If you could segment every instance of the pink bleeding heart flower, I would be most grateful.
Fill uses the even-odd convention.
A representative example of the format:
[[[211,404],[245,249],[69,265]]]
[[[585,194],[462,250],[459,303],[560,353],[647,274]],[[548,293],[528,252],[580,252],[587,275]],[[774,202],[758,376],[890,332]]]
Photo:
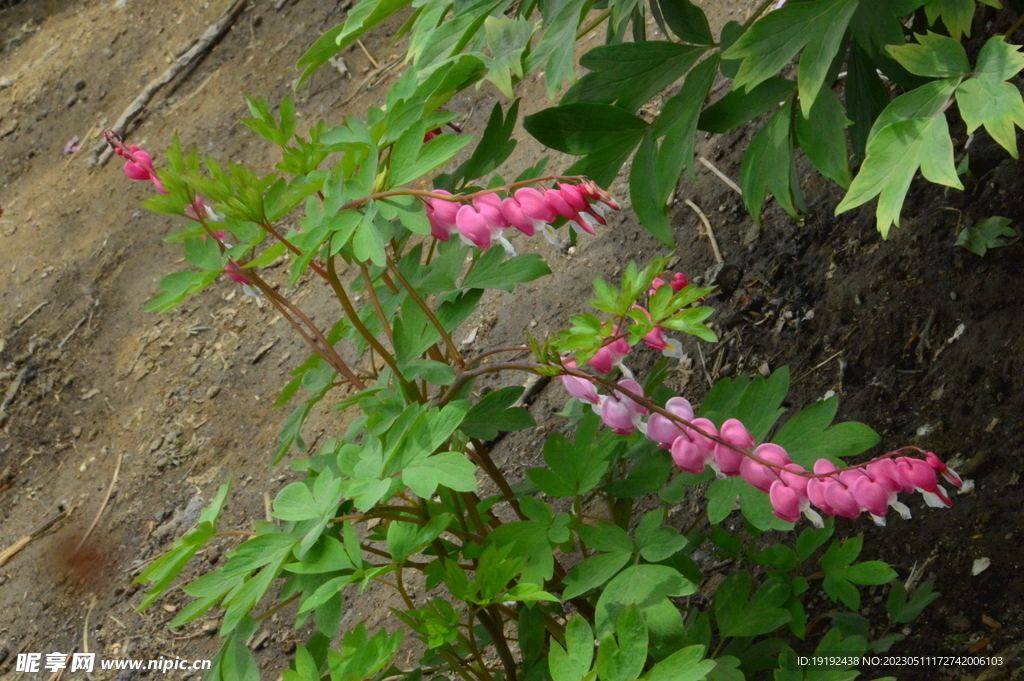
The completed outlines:
[[[597,226],[603,226],[607,224],[602,211],[599,205],[590,203],[585,196],[580,186],[574,185],[560,184],[559,189],[563,199],[576,211],[580,218],[589,228],[588,232],[593,233],[593,228]]]
[[[115,153],[125,158],[124,171],[127,177],[137,180],[148,180],[152,182],[159,193],[165,194],[169,193],[162,185],[156,173],[151,156],[136,145],[132,145],[126,148],[115,148]]]
[[[925,462],[951,484],[959,489],[963,483],[961,477],[951,469],[932,452],[925,453]]]
[[[884,487],[867,476],[861,476],[850,489],[854,499],[862,509],[867,511],[872,517],[876,525],[885,526],[885,516],[889,507],[889,495]]]
[[[574,230],[594,235],[595,231],[580,215],[577,209],[570,204],[563,193],[561,189],[552,189],[544,192],[544,197],[549,206],[558,214],[572,221]]]
[[[253,297],[260,297],[260,293],[254,286],[253,282],[245,273],[244,269],[234,260],[229,258],[228,264],[224,269],[225,275],[232,281],[241,285],[244,293],[248,296]]]
[[[860,506],[853,496],[849,488],[841,482],[837,480],[833,480],[825,484],[824,493],[824,498],[826,502],[832,509],[835,515],[838,515],[852,519],[856,519],[860,514],[861,510]]]
[[[711,420],[702,417],[700,418],[695,418],[690,421],[692,427],[683,426],[684,434],[692,441],[709,457],[713,455],[716,444],[715,441],[696,431],[699,429],[711,436],[718,437],[719,433],[717,428]]]
[[[473,200],[473,205],[463,205],[456,214],[456,227],[463,241],[469,245],[478,247],[484,250],[488,249],[496,242],[500,243],[505,250],[508,257],[515,257],[515,249],[502,234],[502,229],[509,225],[500,211],[500,203],[495,195],[485,195],[494,197],[494,201],[498,201],[497,206],[490,200],[480,200],[486,197],[479,197]]]
[[[602,203],[613,210],[620,210],[619,204],[595,182],[591,180],[584,180],[579,186],[581,193],[589,199]]]
[[[799,520],[801,513],[801,499],[797,492],[784,484],[781,480],[776,480],[770,485],[769,492],[769,499],[773,509],[773,514],[777,517],[787,522],[795,523]]]
[[[750,457],[742,457],[739,473],[744,480],[761,491],[768,492],[773,482],[780,479],[779,470],[763,464]],[[756,448],[753,454],[763,460],[781,467],[792,462],[783,448],[775,444],[765,443]]]
[[[575,376],[567,375],[563,375],[559,377],[566,389],[572,396],[595,405],[599,404],[600,400],[600,396],[597,391],[595,384],[591,381]],[[576,368],[575,361],[562,358],[564,366],[568,368]]]
[[[199,195],[196,195],[193,203],[186,205],[184,209],[185,216],[195,221],[210,220],[223,223],[224,221],[223,217],[216,213],[211,207],[207,206]]]
[[[677,438],[685,435],[680,425],[661,414],[656,413],[650,416],[647,423],[647,437],[653,441],[658,442],[661,449],[670,449]],[[694,417],[692,406],[689,401],[681,397],[673,397],[666,402],[665,410],[685,421],[692,421]]]
[[[723,423],[719,436],[733,447],[743,449],[750,449],[755,443],[754,438],[740,421],[736,419],[729,419]],[[739,474],[742,461],[746,458],[743,454],[736,450],[720,443],[716,443],[714,450],[715,462],[723,475],[730,476]]]
[[[680,341],[664,335],[664,329],[659,326],[655,326],[653,330],[646,335],[642,339],[647,346],[667,357],[672,357],[678,359],[682,359],[684,355]]]
[[[589,360],[587,364],[595,369],[600,373],[605,374],[611,373],[614,367],[617,366],[624,368],[621,362],[623,357],[627,356],[630,352],[630,347],[628,342],[623,338],[619,338],[601,347],[594,356]]]
[[[706,452],[685,436],[680,436],[673,443],[671,447],[671,454],[674,464],[684,471],[697,475],[701,474],[704,470],[707,460]]]
[[[504,217],[511,225],[527,236],[534,236],[536,229],[540,226],[537,221],[532,219],[525,214],[519,201],[513,197],[508,197],[501,202],[501,210]]]
[[[622,401],[614,396],[607,396],[602,399],[599,407],[601,419],[605,425],[613,429],[614,433],[622,435],[632,434],[636,429],[633,411]]]
[[[941,486],[937,482],[936,470],[923,460],[901,457],[896,464],[896,469],[905,486],[909,486],[921,493],[927,505],[934,507],[951,507],[952,503]]]
[[[625,404],[632,414],[639,416],[648,414],[649,410],[644,406],[635,401],[632,397],[626,395],[618,390],[612,391],[615,397]],[[618,382],[618,386],[630,391],[633,394],[642,397],[646,397],[643,388],[637,381],[630,379],[625,379]]]
[[[431,226],[431,235],[441,241],[448,241],[451,234],[457,231],[456,222],[457,213],[463,205],[457,202],[431,197],[426,200],[425,210]],[[444,190],[436,189],[433,193],[448,196],[453,196],[450,192]]]

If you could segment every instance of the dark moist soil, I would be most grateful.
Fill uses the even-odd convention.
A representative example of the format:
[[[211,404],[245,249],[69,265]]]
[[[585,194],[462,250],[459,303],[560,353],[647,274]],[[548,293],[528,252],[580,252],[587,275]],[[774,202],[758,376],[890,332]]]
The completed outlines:
[[[229,474],[236,482],[221,529],[247,529],[264,515],[264,492],[272,495],[294,478],[286,467],[267,468],[285,412],[270,409],[279,388],[307,351],[272,311],[221,281],[174,313],[160,317],[141,313],[159,278],[181,267],[179,249],[160,242],[178,223],[138,209],[149,188],[126,180],[117,164],[87,166],[99,130],[230,4],[179,0],[32,0],[0,10],[0,251],[0,399],[18,382],[0,434],[0,552],[64,508],[72,514],[26,544],[0,570],[0,679],[13,678],[17,652],[82,651],[83,632],[89,649],[107,658],[211,658],[218,646],[214,613],[173,632],[164,627],[189,600],[178,590],[144,613],[133,614],[144,592],[128,583],[187,529]],[[674,215],[677,269],[723,290],[710,299],[723,350],[684,340],[691,364],[674,371],[667,384],[697,402],[710,381],[790,366],[793,382],[789,406],[796,410],[832,391],[840,397],[840,420],[862,420],[882,434],[881,452],[909,443],[936,451],[976,485],[949,509],[931,509],[912,499],[913,520],[837,522],[837,537],[865,536],[862,560],[885,559],[906,579],[915,567],[943,596],[909,627],[892,655],[1003,655],[1001,668],[909,666],[864,670],[863,679],[892,674],[903,680],[1022,678],[1022,414],[1021,275],[1024,250],[1018,242],[979,258],[953,245],[960,229],[988,216],[1024,217],[1020,166],[980,133],[970,147],[972,174],[963,193],[914,182],[901,224],[885,242],[874,229],[873,205],[834,218],[841,192],[803,165],[803,189],[813,213],[797,225],[772,201],[758,230],[736,194],[703,167],[680,184]],[[295,60],[316,37],[343,19],[347,3],[293,0],[276,12],[271,2],[254,3],[199,65],[157,96],[127,141],[153,151],[158,165],[175,131],[219,160],[239,160],[267,169],[279,159],[237,120],[247,114],[241,92],[264,95],[274,108],[292,88]],[[477,330],[468,354],[555,332],[585,303],[594,277],[616,281],[625,265],[668,252],[636,223],[628,207],[601,232],[563,255],[538,240],[517,242],[520,251],[542,253],[556,274],[486,300],[456,341]],[[324,116],[330,123],[379,103],[397,69],[378,71],[357,46],[342,54],[348,73],[325,67],[298,96],[305,126]],[[515,480],[541,461],[541,447],[567,397],[555,381],[530,406],[539,426],[504,439],[495,455]],[[268,618],[252,642],[259,668],[272,680],[309,630],[294,631],[294,607]],[[374,590],[350,601],[342,627],[391,625],[390,593]],[[698,151],[735,180],[751,130],[699,142]],[[489,86],[451,100],[466,134],[479,135],[497,96]],[[311,282],[293,296],[325,326],[338,314],[323,289]],[[397,22],[362,41],[382,68],[401,58],[405,44],[389,47]],[[345,419],[325,408],[313,415],[304,433],[312,448],[343,426]],[[546,152],[520,131],[521,144],[501,172],[512,178]],[[212,541],[185,574],[189,579],[220,563],[236,539]],[[754,3],[703,2],[714,26],[747,16]],[[726,262],[718,268],[687,197],[707,214]],[[546,107],[542,84],[535,75],[519,86],[524,113]],[[885,589],[864,589],[863,614],[883,628]],[[120,458],[117,483],[92,536],[77,552],[79,541],[99,511]],[[693,494],[671,518],[686,527],[705,502]],[[630,365],[642,375],[655,357],[639,351]],[[974,32],[983,38],[1008,22],[1000,15]],[[80,152],[66,158],[60,153],[75,134],[84,139]],[[819,597],[809,607],[812,616],[828,616],[831,602]],[[611,189],[622,200],[627,194],[624,173]],[[989,558],[989,568],[972,577],[972,565]],[[278,267],[269,278],[284,282],[287,268]]]

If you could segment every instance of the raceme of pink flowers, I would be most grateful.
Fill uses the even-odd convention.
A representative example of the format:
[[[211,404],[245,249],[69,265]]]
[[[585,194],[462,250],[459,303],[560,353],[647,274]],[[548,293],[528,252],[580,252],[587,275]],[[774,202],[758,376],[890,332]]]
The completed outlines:
[[[639,431],[670,453],[675,464],[687,473],[700,474],[708,467],[720,478],[739,476],[753,486],[769,494],[774,514],[782,520],[795,523],[803,514],[817,527],[824,526],[821,514],[855,519],[866,511],[877,525],[884,525],[888,508],[893,508],[905,519],[910,519],[910,509],[896,498],[899,493],[920,492],[928,507],[948,507],[953,504],[938,480],[939,476],[957,488],[962,484],[961,478],[930,451],[921,459],[902,456],[877,460],[865,465],[840,470],[828,459],[818,459],[813,466],[813,477],[801,466],[791,460],[784,448],[772,443],[757,444],[747,428],[737,419],[727,419],[719,430],[708,418],[695,418],[692,406],[684,397],[673,397],[666,402],[665,410],[690,425],[684,425],[658,413],[650,414],[645,423],[646,408],[617,389],[610,395],[601,395],[593,382],[581,377],[564,375],[559,377],[570,394],[590,403],[605,425],[618,434],[627,435]],[[617,385],[637,396],[644,396],[643,388],[634,380],[625,378]],[[574,362],[562,360],[565,367],[575,368]]]
[[[433,197],[426,199],[426,209],[433,237],[445,242],[456,233],[465,243],[485,250],[499,242],[511,257],[515,252],[504,231],[513,228],[528,236],[533,236],[539,229],[548,241],[560,247],[564,245],[550,224],[560,217],[566,217],[577,232],[595,234],[594,227],[606,224],[601,204],[615,210],[619,209],[618,204],[594,182],[586,181],[579,184],[560,184],[557,189],[520,188],[503,200],[495,192],[476,196],[467,203]],[[454,196],[445,190],[434,190],[434,194]]]

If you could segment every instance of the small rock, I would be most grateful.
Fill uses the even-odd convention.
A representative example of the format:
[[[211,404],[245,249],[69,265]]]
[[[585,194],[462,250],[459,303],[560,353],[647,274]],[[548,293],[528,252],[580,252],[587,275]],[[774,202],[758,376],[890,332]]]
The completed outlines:
[[[73,85],[75,91],[80,91],[84,89],[86,85],[85,81],[81,79],[77,79]]]
[[[66,108],[71,108],[77,103],[78,99],[78,95],[71,95],[66,102]]]
[[[220,390],[220,386],[215,385],[210,387],[207,391],[206,394],[207,399],[213,399],[219,394]]]
[[[5,661],[9,654],[9,646],[5,640],[0,640],[0,665]]]
[[[172,444],[182,435],[181,431],[174,430],[169,432],[165,435],[164,440],[167,444]]]
[[[102,54],[103,54],[105,58],[109,59],[113,57],[114,53],[112,49],[108,47],[103,49]]]
[[[0,89],[8,88],[12,86],[14,81],[9,78],[2,78],[0,81]]]
[[[72,436],[76,439],[80,438],[83,432],[83,428],[80,426],[75,426],[72,430]]]
[[[989,568],[991,564],[991,560],[985,556],[974,561],[972,565],[971,574],[972,576],[976,576]]]
[[[97,164],[97,158],[94,156],[92,156],[87,159],[86,164],[89,169],[94,168]]]

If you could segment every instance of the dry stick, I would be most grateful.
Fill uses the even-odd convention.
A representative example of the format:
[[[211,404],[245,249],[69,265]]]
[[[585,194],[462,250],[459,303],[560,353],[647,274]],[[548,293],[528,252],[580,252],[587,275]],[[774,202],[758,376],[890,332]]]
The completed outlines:
[[[693,202],[689,198],[684,201],[691,209],[695,211],[703,223],[711,245],[716,262],[719,264],[723,263],[723,259],[710,223],[708,219],[701,209]]]
[[[209,26],[199,39],[166,70],[158,77],[150,81],[124,111],[110,128],[118,134],[123,135],[127,126],[144,110],[157,91],[169,83],[189,65],[208,51],[223,37],[246,6],[249,0],[234,0],[229,8],[224,12],[216,23]],[[104,141],[93,148],[93,155],[99,165],[105,164],[114,151]]]
[[[91,599],[90,603],[85,615],[82,636],[82,647],[83,653],[89,653],[88,638],[87,631],[88,633],[89,617],[97,601],[95,594],[94,594]]]
[[[64,347],[64,346],[87,319],[87,315],[84,315],[75,325],[63,339],[58,343],[57,348],[60,349]],[[147,346],[143,346],[144,349]]]
[[[716,167],[709,160],[702,156],[700,156],[698,160],[732,189],[742,196],[742,190],[735,182]]]
[[[74,511],[73,507],[59,512],[55,515],[44,521],[26,535],[22,537],[0,554],[0,567],[4,566],[12,558],[24,548],[28,543],[48,530],[61,519],[69,516]]]
[[[82,547],[96,527],[108,503],[117,480],[122,461],[122,454],[119,452],[113,476],[103,501],[93,521],[86,532],[76,546],[73,553],[77,553]]]
[[[40,310],[44,307],[49,304],[49,301],[43,301],[34,308],[26,315],[15,323],[15,329],[23,325],[33,316]]]
[[[357,39],[357,43],[360,48],[372,64],[375,69],[379,69],[380,67],[379,63],[377,62],[364,45],[360,39]]]

